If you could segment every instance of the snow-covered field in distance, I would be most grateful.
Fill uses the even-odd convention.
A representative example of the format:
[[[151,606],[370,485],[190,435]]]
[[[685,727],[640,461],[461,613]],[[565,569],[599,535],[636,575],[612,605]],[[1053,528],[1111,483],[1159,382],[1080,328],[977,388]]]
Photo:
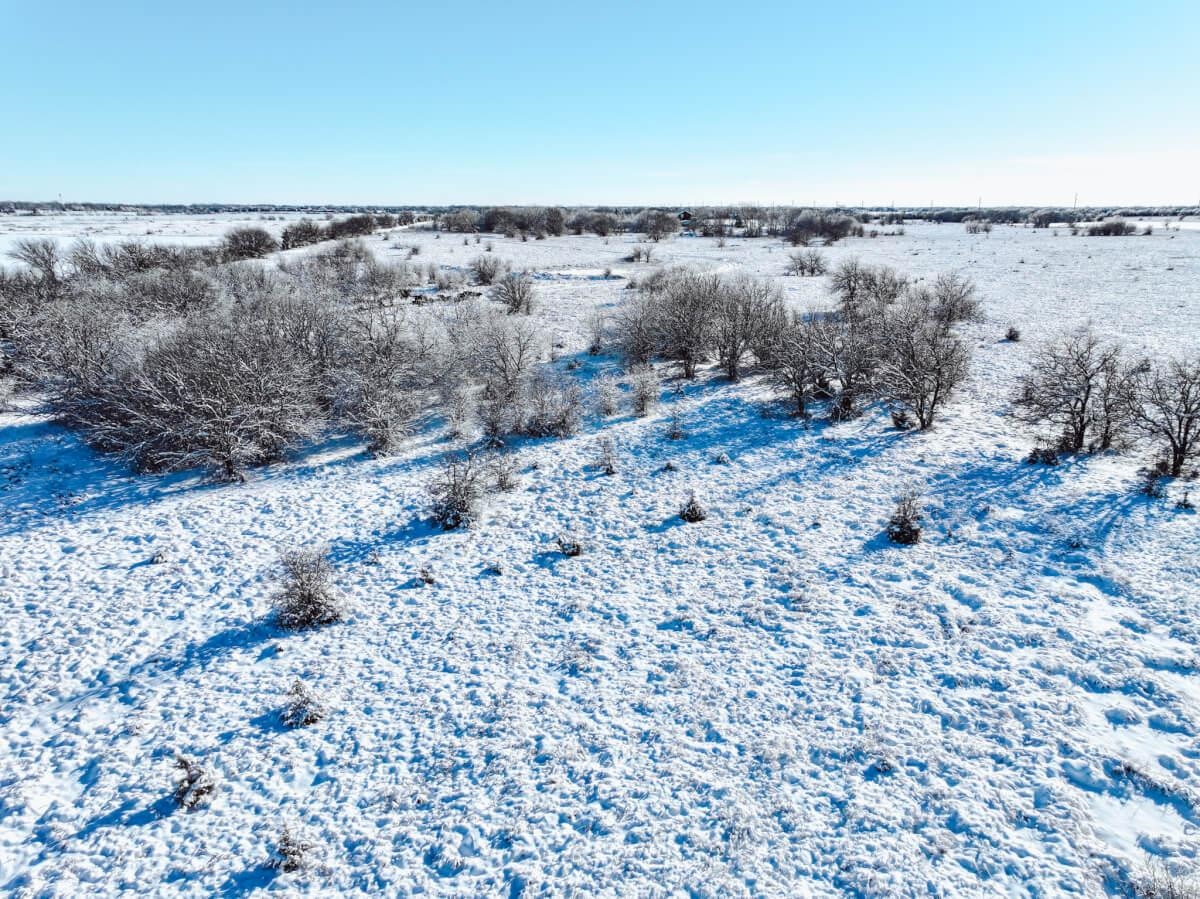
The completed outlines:
[[[1005,413],[1036,343],[1085,322],[1153,357],[1200,353],[1200,231],[1094,238],[1005,226],[974,236],[955,225],[908,224],[904,236],[854,239],[824,251],[832,264],[852,255],[920,278],[955,270],[975,280],[988,320],[961,328],[974,350],[972,381],[927,434],[895,432],[882,408],[848,424],[805,423],[771,412],[769,388],[752,377],[734,387],[712,372],[665,395],[652,417],[590,420],[579,437],[519,443],[520,487],[490,500],[485,521],[469,533],[439,533],[425,523],[425,483],[452,444],[436,428],[417,434],[398,456],[369,460],[355,444],[334,438],[239,485],[211,485],[198,475],[139,476],[83,448],[75,436],[26,411],[0,414],[0,887],[6,895],[235,895],[253,890],[351,895],[976,896],[1120,895],[1125,878],[1158,861],[1183,871],[1200,865],[1200,518],[1136,492],[1142,449],[1035,468],[1022,463],[1034,436]],[[591,313],[618,307],[627,277],[655,267],[623,263],[634,236],[510,239],[399,231],[367,239],[382,257],[465,266],[484,249],[538,274],[537,318],[584,379],[617,367],[615,357],[585,355]],[[327,543],[353,612],[347,622],[297,635],[266,623],[281,548]],[[777,241],[678,237],[654,246],[655,263],[689,263],[777,277],[795,305],[829,304],[825,280],[783,277],[788,248]],[[130,217],[126,223],[32,218],[44,235],[212,241],[235,223],[230,217]],[[204,760],[220,779],[211,805],[189,813],[171,803],[175,752]],[[912,485],[926,498],[926,541],[899,549],[881,536],[897,494]],[[285,691],[302,676],[332,708],[327,720],[293,732],[277,724]],[[284,823],[313,841],[318,866],[282,875],[264,866]],[[607,477],[593,467],[602,433],[618,444],[619,472]],[[693,488],[711,514],[699,525],[679,522],[677,507]],[[582,556],[561,558],[552,539],[562,531],[584,539]],[[675,411],[688,437],[665,439]],[[18,237],[15,217],[2,217],[3,240]],[[1019,344],[1000,340],[1010,323],[1023,332]]]

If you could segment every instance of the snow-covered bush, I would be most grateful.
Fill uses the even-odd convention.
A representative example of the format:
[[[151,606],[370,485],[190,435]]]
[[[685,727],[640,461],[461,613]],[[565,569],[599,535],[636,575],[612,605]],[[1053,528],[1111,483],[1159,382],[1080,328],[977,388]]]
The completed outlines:
[[[285,825],[281,833],[268,861],[268,867],[287,873],[303,870],[309,866],[311,853],[315,848],[315,844],[302,833],[291,825]]]
[[[470,263],[470,269],[478,284],[486,286],[493,284],[496,279],[507,266],[499,257],[490,254],[477,257]]]
[[[214,774],[200,762],[178,755],[175,760],[175,768],[183,772],[177,783],[173,795],[175,802],[188,811],[194,810],[209,802],[216,788],[217,784]]]
[[[610,375],[602,375],[596,379],[593,385],[593,391],[596,409],[601,416],[608,417],[616,415],[620,408],[621,394],[617,379]]]
[[[286,727],[293,728],[309,726],[322,720],[327,714],[327,709],[314,692],[302,680],[298,679],[293,682],[287,694],[286,702],[280,712],[280,720]]]
[[[496,300],[502,303],[510,314],[529,314],[532,310],[535,291],[533,278],[527,273],[509,272],[498,281],[493,290],[493,295]]]
[[[708,512],[698,500],[694,491],[691,491],[688,498],[680,508],[679,517],[684,521],[690,523],[697,523],[706,519]]]
[[[634,413],[639,416],[646,416],[659,402],[662,388],[660,379],[656,370],[651,365],[642,365],[633,369],[630,374],[631,400]]]
[[[469,527],[476,521],[481,511],[484,494],[483,467],[475,456],[468,455],[464,457],[448,457],[440,469],[426,487],[431,499],[431,515],[433,522],[444,530],[450,530]]]
[[[575,557],[581,555],[583,551],[583,544],[581,540],[573,535],[567,534],[558,534],[555,539],[560,553],[566,557]]]
[[[322,626],[342,620],[345,613],[344,603],[333,584],[333,568],[324,549],[311,548],[287,551],[280,557],[285,579],[273,602],[276,623],[282,628],[299,629]]]
[[[579,382],[569,375],[544,369],[532,377],[523,385],[522,412],[519,429],[522,433],[536,437],[552,436],[562,438],[570,436],[577,432],[582,422],[584,407],[584,395]]]
[[[903,545],[911,545],[920,541],[922,532],[920,523],[923,517],[918,496],[914,491],[902,494],[892,515],[888,522],[886,530],[887,537],[891,542]]]
[[[222,242],[222,257],[227,261],[236,261],[263,257],[279,249],[279,244],[266,229],[258,227],[246,227],[232,230],[225,235]]]
[[[616,445],[612,438],[606,435],[600,439],[597,449],[596,467],[603,473],[611,476],[617,472],[617,456]]]
[[[514,490],[518,485],[518,467],[515,457],[507,453],[499,452],[488,458],[487,467],[491,474],[493,487],[499,492],[508,492]]]

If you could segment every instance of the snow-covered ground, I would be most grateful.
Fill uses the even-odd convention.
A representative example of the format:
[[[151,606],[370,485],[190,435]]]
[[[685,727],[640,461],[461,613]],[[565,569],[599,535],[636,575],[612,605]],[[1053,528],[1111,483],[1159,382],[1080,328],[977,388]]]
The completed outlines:
[[[778,413],[765,383],[726,384],[714,372],[665,395],[651,418],[591,419],[579,437],[521,443],[519,489],[491,497],[485,521],[469,532],[438,533],[425,522],[425,484],[452,443],[435,429],[416,435],[398,456],[369,460],[357,445],[336,438],[236,485],[209,485],[198,475],[138,476],[85,449],[74,435],[21,410],[0,416],[0,894],[36,896],[241,894],[255,889],[328,895],[565,896],[1122,896],[1126,879],[1158,861],[1180,871],[1200,867],[1200,517],[1136,492],[1143,452],[1078,459],[1050,469],[1022,464],[1034,436],[1007,416],[1008,401],[1037,341],[1084,322],[1153,356],[1200,352],[1200,230],[1097,239],[1009,226],[970,236],[960,226],[908,224],[904,236],[854,239],[825,252],[832,263],[852,255],[920,277],[956,270],[975,280],[989,320],[964,327],[974,349],[972,381],[928,434],[896,432],[881,409],[848,424],[803,423]],[[622,262],[635,238],[490,239],[498,256],[539,273],[537,317],[585,378],[616,366],[614,357],[585,355],[591,313],[619,305],[626,276],[651,269]],[[267,622],[281,548],[326,543],[353,611],[347,622],[295,635]],[[783,278],[788,249],[776,241],[679,237],[655,246],[656,263],[684,262],[777,276],[795,304],[829,303],[825,279]],[[466,266],[484,247],[449,234],[401,231],[368,241],[383,257]],[[175,752],[203,761],[220,779],[211,805],[188,813],[172,803]],[[926,498],[925,541],[900,549],[881,536],[897,494],[911,485]],[[287,687],[301,676],[332,708],[324,722],[292,731],[277,723]],[[283,824],[312,840],[316,866],[281,875],[265,866]],[[216,237],[233,222],[177,223],[159,215],[154,238]],[[607,477],[594,467],[601,433],[617,442],[619,472]],[[676,511],[691,489],[711,512],[704,523],[683,524]],[[583,538],[582,556],[561,557],[552,538],[563,531]],[[665,439],[675,411],[688,437]],[[1000,340],[1009,323],[1021,329],[1021,343]]]

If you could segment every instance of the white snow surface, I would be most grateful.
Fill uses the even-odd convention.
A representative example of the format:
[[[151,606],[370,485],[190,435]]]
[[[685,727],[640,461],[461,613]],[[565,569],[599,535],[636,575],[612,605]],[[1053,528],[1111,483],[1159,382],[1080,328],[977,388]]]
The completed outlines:
[[[928,434],[895,432],[880,408],[849,424],[786,417],[756,376],[731,386],[714,371],[665,395],[650,418],[591,419],[576,438],[519,442],[520,487],[489,498],[485,520],[468,532],[440,533],[427,524],[425,484],[452,443],[434,423],[392,458],[372,459],[337,435],[237,485],[211,485],[200,474],[137,476],[24,407],[0,415],[0,894],[19,896],[280,894],[435,896],[1108,896],[1155,861],[1184,872],[1200,867],[1200,519],[1173,506],[1135,490],[1146,449],[1040,467],[1023,464],[1034,435],[1006,414],[1015,384],[1038,341],[1085,322],[1153,357],[1200,352],[1200,230],[1098,239],[1006,226],[978,236],[953,225],[908,224],[904,236],[854,239],[824,251],[832,263],[853,255],[921,278],[956,270],[976,281],[988,320],[963,328],[974,349],[972,381]],[[616,308],[627,276],[653,267],[621,262],[636,238],[492,239],[496,254],[538,274],[538,318],[583,378],[618,367],[615,357],[585,355],[592,310]],[[268,616],[280,549],[327,543],[352,612],[345,622],[300,634],[277,631]],[[829,304],[825,280],[783,277],[788,248],[776,241],[680,237],[655,245],[656,263],[684,262],[775,276],[796,305]],[[368,241],[382,256],[464,266],[483,249],[455,235],[400,230]],[[895,548],[881,534],[898,494],[913,485],[925,496],[925,542]],[[188,812],[172,803],[175,752],[203,762],[219,781],[210,804]],[[288,686],[300,676],[331,709],[325,721],[292,731],[277,723]],[[310,867],[286,874],[266,866],[284,824],[314,844]],[[63,239],[88,232],[87,216],[30,219]],[[606,477],[593,466],[602,433],[618,444],[619,472]],[[676,510],[693,488],[711,514],[700,524],[681,523]],[[224,231],[159,216],[163,237]],[[582,537],[584,554],[565,559],[554,548],[559,531]],[[664,437],[677,409],[688,437]],[[1000,340],[1009,323],[1022,329],[1021,343]]]

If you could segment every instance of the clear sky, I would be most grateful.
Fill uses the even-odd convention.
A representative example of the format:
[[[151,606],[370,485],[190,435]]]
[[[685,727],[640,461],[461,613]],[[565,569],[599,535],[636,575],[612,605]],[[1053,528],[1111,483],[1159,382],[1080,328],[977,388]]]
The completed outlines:
[[[1006,2],[752,2],[454,2],[276,2],[268,0],[131,3],[0,1],[0,199],[154,202],[694,204],[731,202],[955,205],[1056,204],[1112,204],[1200,202],[1200,0],[1010,0]]]

